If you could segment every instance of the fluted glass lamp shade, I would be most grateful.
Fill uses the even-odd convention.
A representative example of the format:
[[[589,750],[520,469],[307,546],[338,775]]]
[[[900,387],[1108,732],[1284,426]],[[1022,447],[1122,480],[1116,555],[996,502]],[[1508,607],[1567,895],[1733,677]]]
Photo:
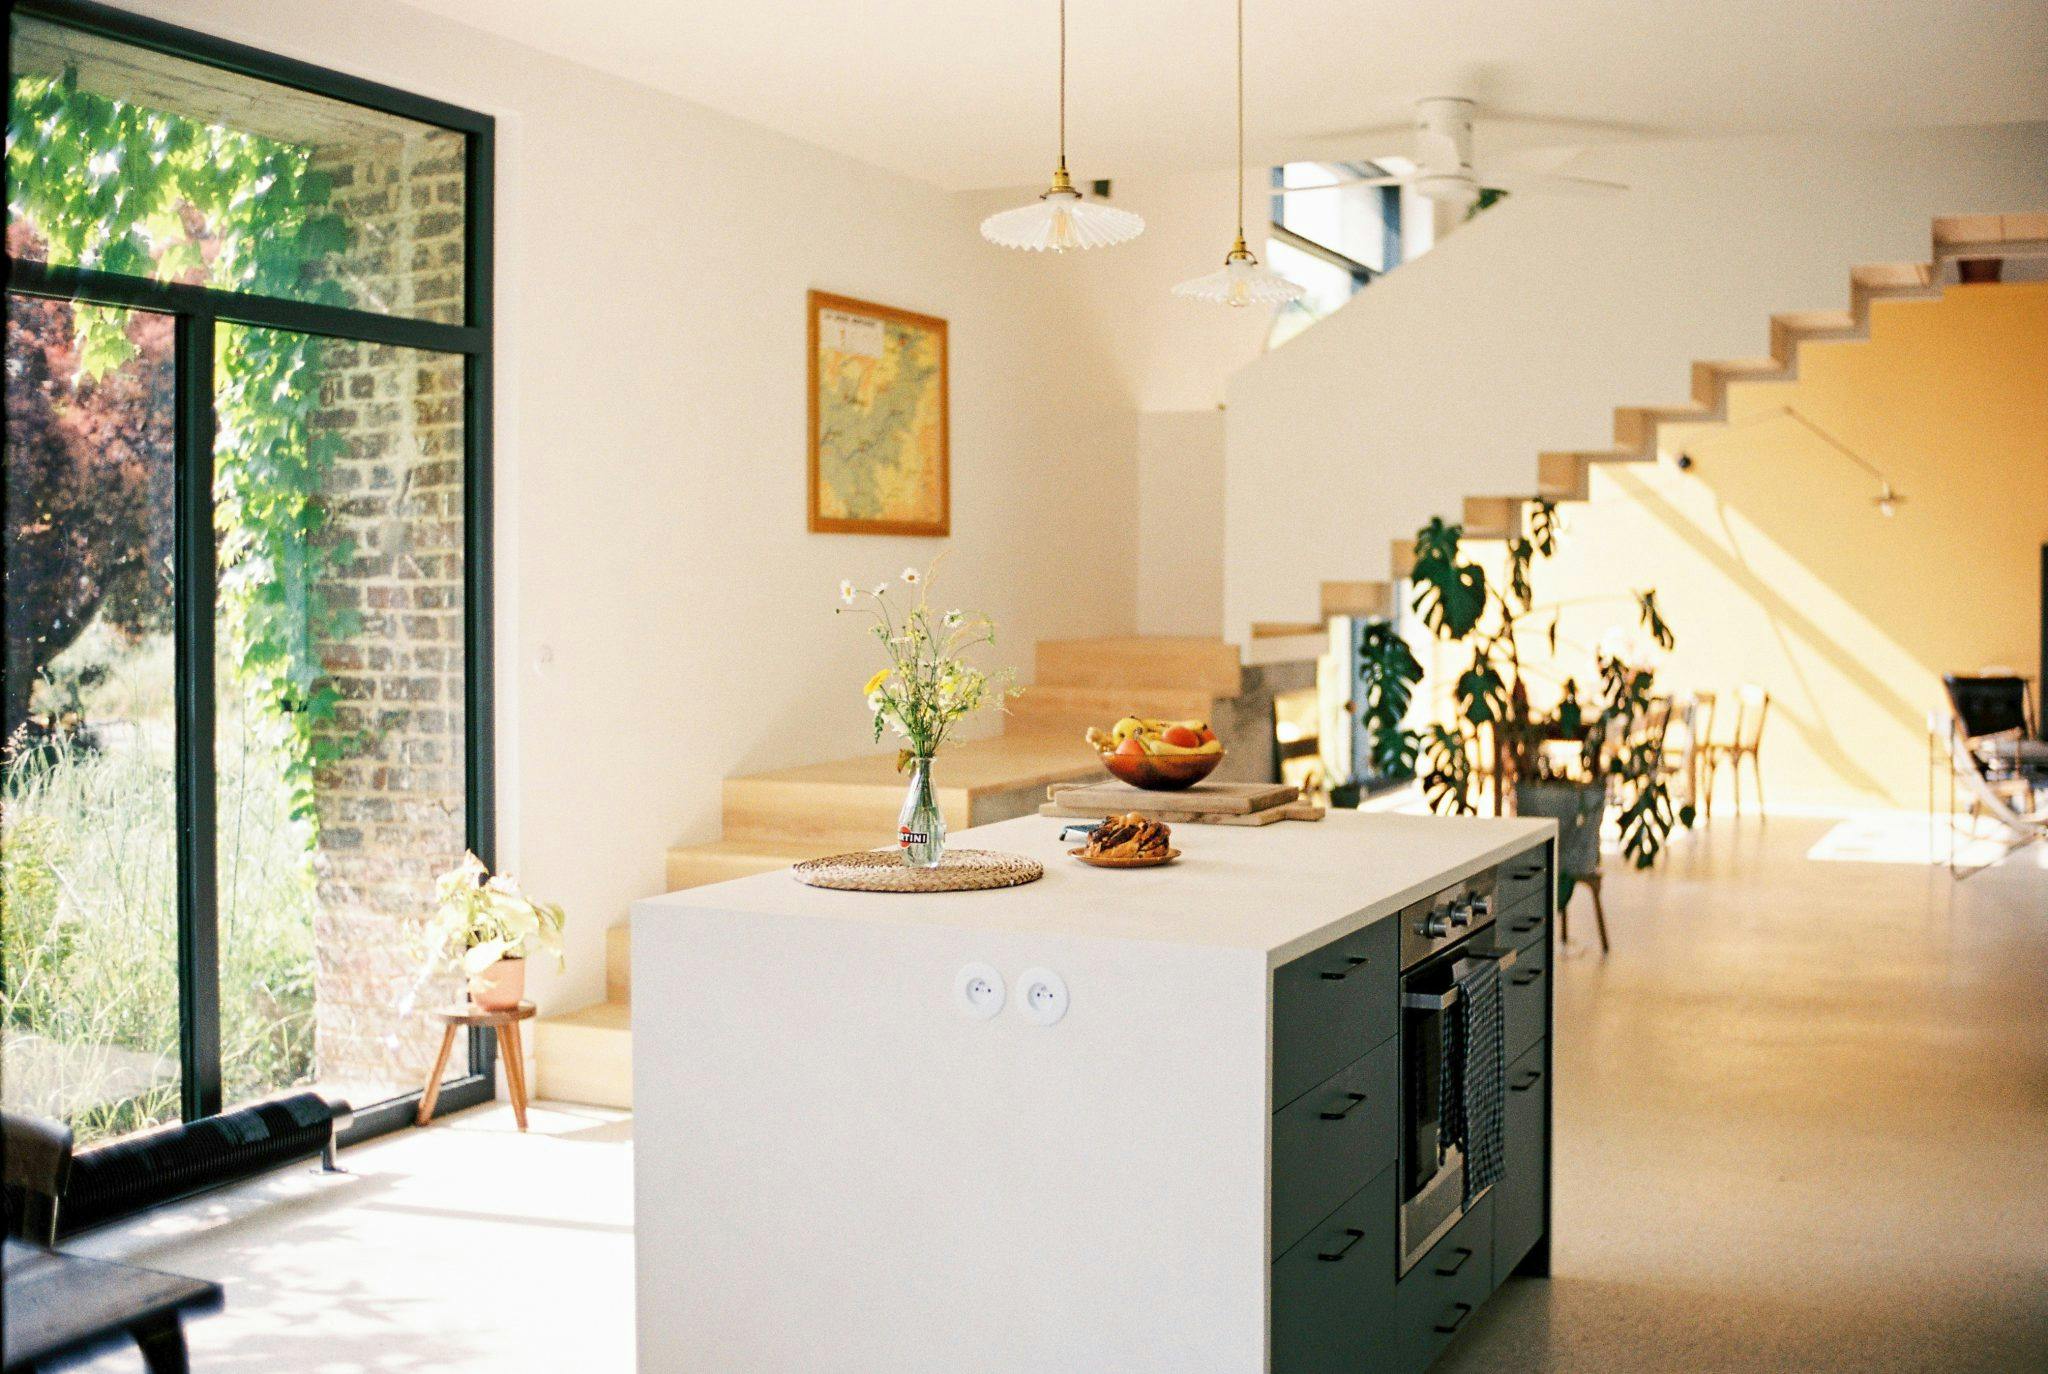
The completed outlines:
[[[1084,199],[1062,168],[1051,187],[1032,204],[988,216],[979,227],[983,237],[995,245],[1023,250],[1060,252],[1114,245],[1136,238],[1144,228],[1144,220],[1136,213]]]
[[[1178,284],[1173,290],[1175,295],[1202,301],[1240,307],[1258,304],[1280,304],[1298,299],[1306,293],[1303,286],[1261,265],[1239,237],[1220,270]]]

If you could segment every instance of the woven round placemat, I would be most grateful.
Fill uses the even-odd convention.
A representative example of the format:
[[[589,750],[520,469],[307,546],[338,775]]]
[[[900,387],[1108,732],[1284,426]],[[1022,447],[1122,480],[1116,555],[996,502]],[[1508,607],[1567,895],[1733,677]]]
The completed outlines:
[[[881,850],[847,853],[793,865],[791,875],[807,885],[838,890],[882,892],[942,892],[996,889],[1031,883],[1044,875],[1041,863],[1019,855],[976,849],[946,850],[936,869],[915,868],[905,864],[900,850]]]

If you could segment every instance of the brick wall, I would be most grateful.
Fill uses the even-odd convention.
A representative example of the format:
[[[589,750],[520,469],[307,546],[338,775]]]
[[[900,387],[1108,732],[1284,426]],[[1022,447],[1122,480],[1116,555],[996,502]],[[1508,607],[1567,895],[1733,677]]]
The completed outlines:
[[[317,774],[314,796],[321,829],[316,927],[316,1050],[322,1083],[389,1094],[419,1085],[440,1036],[419,1012],[456,995],[453,979],[417,990],[420,928],[432,909],[434,876],[458,860],[464,847],[463,370],[461,358],[379,345],[337,342],[325,346],[317,430],[345,441],[325,488],[335,537],[353,543],[356,557],[326,590],[360,614],[360,632],[317,649],[343,700],[330,731],[344,745],[345,757]],[[334,179],[334,200],[356,230],[348,258],[331,269],[362,306],[452,323],[462,320],[463,184],[460,139],[440,135],[333,152],[318,161]]]

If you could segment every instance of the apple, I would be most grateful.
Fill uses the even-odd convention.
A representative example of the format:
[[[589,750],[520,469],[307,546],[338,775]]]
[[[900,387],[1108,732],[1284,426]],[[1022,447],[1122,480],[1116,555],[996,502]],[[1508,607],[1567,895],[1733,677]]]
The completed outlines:
[[[1194,731],[1182,726],[1173,726],[1164,731],[1162,737],[1165,742],[1185,748],[1195,748],[1202,742],[1202,738]]]
[[[1218,738],[1213,728],[1206,727],[1199,732],[1199,737],[1202,743],[1206,744],[1217,741]]]
[[[1146,753],[1141,740],[1138,736],[1133,735],[1126,738],[1117,746],[1115,752],[1121,755],[1141,755]]]

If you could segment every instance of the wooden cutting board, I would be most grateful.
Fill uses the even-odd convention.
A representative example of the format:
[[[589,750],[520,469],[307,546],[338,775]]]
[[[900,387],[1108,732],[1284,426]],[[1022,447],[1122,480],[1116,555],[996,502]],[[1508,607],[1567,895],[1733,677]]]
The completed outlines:
[[[1048,788],[1048,799],[1064,808],[1088,810],[1103,815],[1135,811],[1145,815],[1167,811],[1188,814],[1250,814],[1296,802],[1300,789],[1288,784],[1204,782],[1180,791],[1149,791],[1113,779],[1095,783],[1057,783]]]
[[[1208,824],[1232,826],[1262,826],[1284,820],[1320,821],[1325,815],[1324,807],[1313,802],[1297,800],[1286,804],[1248,813],[1210,812],[1181,812],[1152,806],[1124,807],[1119,812],[1107,813],[1102,810],[1072,807],[1061,801],[1050,801],[1041,805],[1038,814],[1055,818],[1099,821],[1107,814],[1121,814],[1133,810],[1148,818],[1168,824]],[[1163,797],[1175,795],[1168,793],[1145,793],[1150,797]]]

